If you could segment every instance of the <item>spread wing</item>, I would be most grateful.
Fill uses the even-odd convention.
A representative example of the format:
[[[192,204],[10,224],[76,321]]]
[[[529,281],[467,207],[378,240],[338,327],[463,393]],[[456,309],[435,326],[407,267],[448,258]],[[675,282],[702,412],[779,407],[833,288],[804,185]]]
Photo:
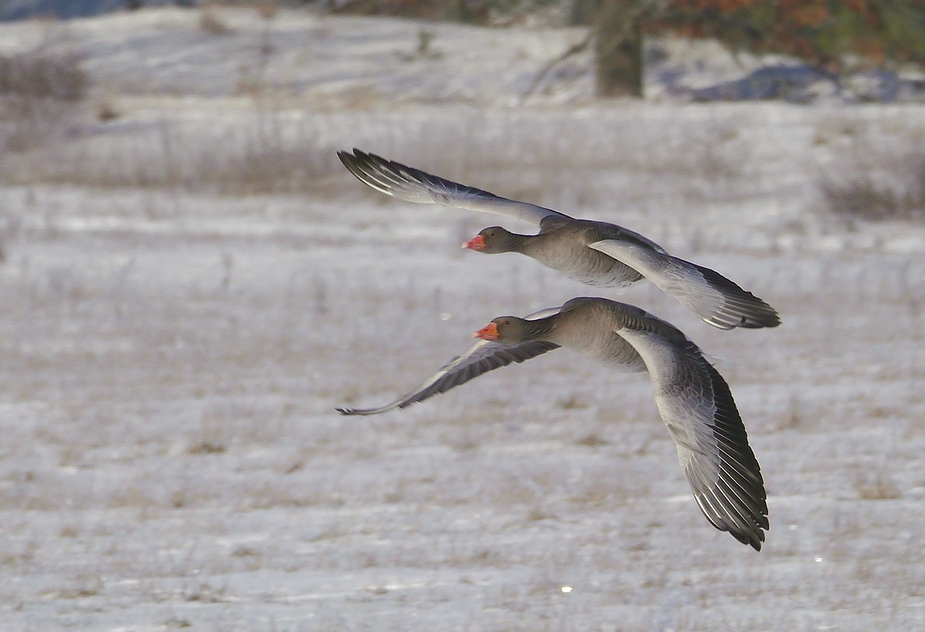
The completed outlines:
[[[476,343],[464,354],[455,358],[445,365],[413,391],[387,405],[376,408],[365,409],[337,408],[338,412],[345,415],[372,415],[381,413],[397,408],[403,408],[449,390],[489,371],[514,363],[519,363],[555,349],[560,345],[544,341],[532,341],[515,345],[506,345],[501,343],[481,340]]]
[[[709,324],[721,329],[774,327],[780,324],[778,313],[765,302],[715,271],[628,241],[618,240],[604,240],[592,244],[588,247],[604,253],[633,268],[665,292],[674,296],[685,306]]]
[[[729,388],[724,379],[690,340],[672,341],[651,330],[623,328],[617,332],[635,347],[646,362],[655,389],[655,400],[662,418],[675,442],[680,463],[699,507],[709,522],[717,529],[727,531],[738,540],[760,551],[768,527],[766,494],[759,465],[748,443],[746,431]]]
[[[524,202],[507,199],[479,189],[453,182],[355,148],[352,154],[342,151],[337,154],[344,166],[363,183],[383,193],[411,203],[440,204],[451,207],[490,213],[528,222],[539,228],[542,218],[553,216],[570,219],[562,213]]]

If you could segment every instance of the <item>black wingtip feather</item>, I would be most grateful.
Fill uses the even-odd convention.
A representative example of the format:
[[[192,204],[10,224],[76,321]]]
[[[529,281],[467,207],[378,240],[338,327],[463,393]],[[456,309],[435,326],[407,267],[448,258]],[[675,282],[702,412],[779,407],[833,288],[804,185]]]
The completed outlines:
[[[724,304],[720,311],[704,321],[721,329],[731,329],[737,327],[748,329],[771,328],[779,326],[781,322],[778,312],[766,302],[714,270],[693,264],[700,272],[706,282],[723,295]]]
[[[738,541],[760,551],[765,538],[764,530],[769,529],[767,498],[760,466],[748,442],[747,432],[737,409],[729,386],[712,365],[703,360],[703,367],[709,375],[708,383],[713,395],[714,414],[712,432],[719,461],[718,476],[712,484],[705,488],[692,486],[697,503],[709,523],[719,530],[728,532]],[[697,347],[690,343],[689,351],[703,359]]]
[[[361,151],[355,148],[354,148],[352,153],[342,150],[338,150],[336,153],[338,157],[344,166],[352,170],[352,166],[355,166],[366,155]]]

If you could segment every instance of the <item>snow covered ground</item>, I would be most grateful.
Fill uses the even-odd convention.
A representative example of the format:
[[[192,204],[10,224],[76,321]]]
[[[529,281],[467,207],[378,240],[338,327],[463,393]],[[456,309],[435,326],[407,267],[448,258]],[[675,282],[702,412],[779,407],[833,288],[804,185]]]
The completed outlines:
[[[258,41],[265,26],[255,13],[224,11],[231,35],[202,32],[199,13],[162,10],[66,24],[97,83],[92,99],[46,142],[0,159],[3,261],[0,274],[0,619],[3,630],[531,630],[908,630],[925,628],[925,226],[844,222],[825,213],[824,187],[874,172],[893,185],[925,137],[925,111],[913,106],[838,107],[590,101],[586,77],[564,78],[517,106],[534,73],[580,31],[505,30],[283,13],[275,18],[266,76],[294,77],[288,94],[275,82],[242,87],[233,76],[255,54],[243,42]],[[498,219],[448,209],[400,204],[366,189],[339,165],[333,151],[356,145],[460,181],[635,229],[679,255],[726,273],[779,309],[784,325],[774,330],[722,332],[708,327],[649,285],[602,294],[639,305],[675,323],[713,357],[735,395],[768,487],[771,529],[760,554],[707,525],[693,502],[644,375],[619,375],[565,350],[495,372],[422,404],[374,418],[340,418],[333,407],[389,402],[470,344],[470,333],[500,314],[522,314],[581,295],[601,294],[516,255],[488,256],[460,250],[459,243]],[[0,47],[15,50],[47,25],[0,26]],[[407,61],[421,29],[434,31],[437,57]],[[121,117],[98,123],[93,103],[112,100]]]

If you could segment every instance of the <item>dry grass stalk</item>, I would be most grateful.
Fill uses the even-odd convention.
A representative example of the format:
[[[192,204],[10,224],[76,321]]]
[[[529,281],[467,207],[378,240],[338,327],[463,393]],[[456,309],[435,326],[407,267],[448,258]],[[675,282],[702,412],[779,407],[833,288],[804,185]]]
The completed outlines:
[[[30,52],[0,57],[0,95],[15,95],[30,99],[52,99],[62,101],[77,101],[84,98],[89,81],[86,74],[81,68],[79,56],[73,53],[56,53],[40,48]]]
[[[902,494],[895,482],[890,478],[882,474],[877,474],[876,476],[857,480],[854,485],[859,497],[865,500],[888,500],[901,498]]]
[[[206,6],[201,12],[198,26],[200,30],[211,35],[218,35],[218,36],[230,34],[232,30],[216,13],[212,7]]]
[[[255,7],[261,18],[268,21],[274,18],[278,12],[280,7],[280,3],[279,0],[262,0],[256,3]]]
[[[892,221],[925,221],[925,163],[919,174],[909,180],[909,190],[897,191],[877,182],[868,174],[862,174],[843,184],[828,182],[823,185],[823,192],[831,212],[846,219],[859,219],[873,222]]]
[[[0,148],[9,152],[20,153],[41,145],[49,138],[67,127],[77,110],[75,104],[84,98],[88,82],[87,76],[81,68],[79,55],[71,53],[55,52],[44,47],[40,47],[32,51],[13,55],[0,55]]]
[[[96,116],[99,121],[104,122],[110,121],[118,118],[121,114],[116,107],[114,101],[108,96],[102,96],[96,103]]]

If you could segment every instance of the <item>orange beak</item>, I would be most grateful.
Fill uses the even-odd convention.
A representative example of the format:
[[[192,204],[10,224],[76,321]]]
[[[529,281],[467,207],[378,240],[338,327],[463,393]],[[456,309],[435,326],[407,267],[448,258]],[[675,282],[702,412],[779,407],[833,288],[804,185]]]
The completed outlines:
[[[478,251],[485,249],[485,244],[484,239],[481,234],[477,236],[461,245],[463,249],[470,249]]]
[[[473,334],[474,337],[489,341],[496,341],[499,337],[497,326],[494,321]]]

